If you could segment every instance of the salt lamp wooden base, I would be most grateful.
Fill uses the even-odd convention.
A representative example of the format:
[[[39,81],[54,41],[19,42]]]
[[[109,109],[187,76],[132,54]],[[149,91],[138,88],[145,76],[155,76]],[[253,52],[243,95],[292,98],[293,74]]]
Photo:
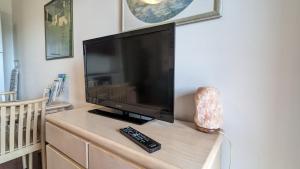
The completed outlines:
[[[196,129],[202,132],[210,134],[218,133],[221,129],[220,128],[216,129],[209,129],[197,126],[196,125]]]

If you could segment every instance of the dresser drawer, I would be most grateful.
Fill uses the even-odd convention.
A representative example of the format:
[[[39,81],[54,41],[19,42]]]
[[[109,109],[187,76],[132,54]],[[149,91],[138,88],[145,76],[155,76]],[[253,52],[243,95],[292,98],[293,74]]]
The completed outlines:
[[[89,145],[89,169],[142,169],[142,167],[140,167],[117,156],[107,151],[93,145]]]
[[[67,156],[81,165],[86,168],[88,168],[88,162],[87,158],[88,152],[88,143],[84,140],[62,129],[47,122],[46,125],[46,141],[51,145],[60,151]]]
[[[46,147],[47,159],[47,169],[83,169],[83,168],[57,151],[53,148],[51,146],[47,145]]]

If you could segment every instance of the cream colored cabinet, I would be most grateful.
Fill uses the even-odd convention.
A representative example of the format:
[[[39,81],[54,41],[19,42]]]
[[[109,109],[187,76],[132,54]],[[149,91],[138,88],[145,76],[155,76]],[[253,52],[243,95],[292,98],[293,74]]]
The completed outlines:
[[[87,157],[88,153],[88,142],[56,126],[52,124],[47,122],[46,125],[46,140],[49,144],[57,149],[78,163],[82,166],[86,168],[88,168],[88,161]]]
[[[142,168],[121,158],[116,155],[98,147],[90,144],[86,141],[72,134],[67,131],[47,122],[46,125],[46,142],[48,142],[47,148],[47,169],[79,169],[83,168],[96,169],[142,169]]]
[[[46,116],[46,142],[48,143],[47,154],[48,162],[47,160],[48,169],[71,169],[75,168],[96,169],[140,169],[144,168],[151,169],[220,169],[220,149],[223,138],[220,134],[208,134],[202,133],[194,128],[194,124],[177,120],[173,123],[164,122],[157,120],[141,125],[136,125],[121,121],[115,120],[89,113],[88,111],[96,108],[88,106],[82,108],[51,114]],[[130,140],[123,136],[118,129],[131,126],[162,144],[161,150],[153,153],[148,153]]]
[[[47,157],[47,169],[83,169],[83,168],[59,152],[52,147],[48,145],[47,145],[46,149]]]
[[[89,148],[89,169],[142,169],[142,167],[138,167],[138,166],[119,157],[101,148],[97,147],[93,145],[90,145]]]

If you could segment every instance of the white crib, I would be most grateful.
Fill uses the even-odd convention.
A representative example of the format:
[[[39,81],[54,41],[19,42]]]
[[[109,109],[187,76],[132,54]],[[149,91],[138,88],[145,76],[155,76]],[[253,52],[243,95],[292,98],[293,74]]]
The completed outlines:
[[[45,153],[44,146],[45,148],[44,134],[44,130],[45,110],[47,98],[43,98],[39,99],[26,101],[8,102],[0,103],[0,164],[4,163],[17,158],[22,157],[23,164],[23,168],[27,168],[26,155],[28,155],[28,162],[29,160],[28,168],[32,169],[32,153],[41,150],[42,152],[42,157],[43,169],[45,162]]]

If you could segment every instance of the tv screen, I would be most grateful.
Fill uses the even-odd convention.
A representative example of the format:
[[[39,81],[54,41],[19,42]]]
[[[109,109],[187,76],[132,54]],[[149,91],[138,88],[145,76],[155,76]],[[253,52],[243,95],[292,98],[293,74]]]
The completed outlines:
[[[165,25],[128,32],[110,36],[84,41],[85,78],[86,92],[86,98],[87,102],[127,111],[134,113],[159,119],[166,121],[173,122],[174,118],[173,107],[174,85],[174,24]]]

